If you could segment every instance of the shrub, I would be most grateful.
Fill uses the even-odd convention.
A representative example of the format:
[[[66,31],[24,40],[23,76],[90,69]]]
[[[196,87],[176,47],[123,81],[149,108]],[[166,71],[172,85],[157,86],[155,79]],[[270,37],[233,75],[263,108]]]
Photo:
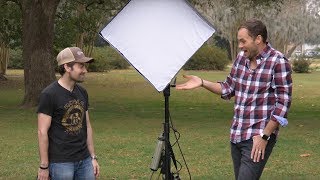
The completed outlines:
[[[108,71],[112,69],[128,69],[130,65],[126,62],[126,61],[117,51],[112,48],[108,46],[104,46],[106,47],[95,47],[93,53],[92,57],[95,59],[95,62],[89,65],[89,71],[94,72],[101,72]]]
[[[114,51],[111,51],[114,53],[112,58],[109,63],[111,65],[112,69],[128,69],[130,65],[118,52]]]
[[[306,60],[308,59],[302,56],[298,57],[297,59],[293,60],[293,71],[297,73],[305,73],[309,72],[309,67],[311,64],[310,60]]]
[[[22,54],[22,49],[18,48],[16,49],[10,49],[10,54],[9,58],[8,67],[10,69],[23,69],[24,67],[23,59]]]
[[[111,68],[106,59],[108,54],[105,49],[104,51],[102,48],[94,48],[93,54],[92,56],[94,59],[94,63],[91,63],[88,68],[88,71],[93,72],[103,72],[111,70]]]
[[[205,45],[203,45],[190,59],[184,66],[183,69],[188,70],[224,70],[226,67],[230,62],[227,55],[227,52],[215,46]]]
[[[104,46],[106,47],[95,47],[93,53],[92,57],[95,59],[95,63],[90,64],[88,70],[92,72],[103,72],[108,71],[112,69],[128,69],[130,65],[117,51],[112,48],[108,46]],[[8,68],[15,69],[23,69],[22,49],[18,48],[16,49],[11,49],[10,51],[10,55],[8,64]],[[58,68],[56,60],[55,59],[54,64],[54,66],[57,73]],[[55,58],[59,52],[60,51],[55,49],[54,56]]]

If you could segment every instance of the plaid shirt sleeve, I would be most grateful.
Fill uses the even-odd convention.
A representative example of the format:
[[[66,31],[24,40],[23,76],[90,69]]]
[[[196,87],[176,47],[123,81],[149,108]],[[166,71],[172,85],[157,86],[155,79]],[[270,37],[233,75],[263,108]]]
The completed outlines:
[[[221,98],[226,100],[230,100],[235,94],[234,90],[235,86],[235,78],[237,70],[237,65],[240,58],[241,60],[241,55],[238,55],[232,66],[232,68],[230,74],[229,74],[224,82],[220,81],[217,83],[220,83],[222,89],[222,93]]]
[[[271,85],[274,90],[275,88],[275,96],[276,100],[275,107],[272,113],[271,114],[271,120],[278,122],[280,125],[284,126],[283,121],[280,120],[282,119],[286,119],[288,111],[291,105],[292,85],[292,78],[291,76],[292,72],[290,64],[289,64],[287,59],[282,57],[277,60],[275,65],[272,83]],[[272,57],[275,58],[277,57]]]

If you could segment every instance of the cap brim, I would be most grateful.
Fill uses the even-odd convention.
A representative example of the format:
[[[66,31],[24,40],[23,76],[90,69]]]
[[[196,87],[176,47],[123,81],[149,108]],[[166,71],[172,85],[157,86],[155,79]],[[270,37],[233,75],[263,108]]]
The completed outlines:
[[[91,63],[95,60],[93,58],[85,57],[74,61],[72,62],[85,63]]]

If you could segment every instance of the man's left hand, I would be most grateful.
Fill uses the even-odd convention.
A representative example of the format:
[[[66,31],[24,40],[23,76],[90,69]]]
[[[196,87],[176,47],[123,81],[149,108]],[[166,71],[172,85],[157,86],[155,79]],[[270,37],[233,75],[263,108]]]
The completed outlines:
[[[253,159],[253,162],[259,162],[261,158],[263,161],[265,153],[265,149],[267,145],[268,141],[264,140],[260,135],[255,135],[257,136],[253,136],[253,145],[251,153],[251,159]]]
[[[92,162],[94,170],[94,174],[96,178],[99,177],[100,173],[100,168],[97,160],[96,159],[92,159]]]

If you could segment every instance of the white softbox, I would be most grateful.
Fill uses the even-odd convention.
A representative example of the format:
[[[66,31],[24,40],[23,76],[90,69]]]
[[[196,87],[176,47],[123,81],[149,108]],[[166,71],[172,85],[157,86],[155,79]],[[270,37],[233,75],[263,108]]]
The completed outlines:
[[[202,45],[215,31],[213,27],[199,15],[195,9],[185,0],[131,0],[103,29],[99,34],[122,54],[129,63],[144,77],[159,91],[165,90],[164,89],[187,61]]]

